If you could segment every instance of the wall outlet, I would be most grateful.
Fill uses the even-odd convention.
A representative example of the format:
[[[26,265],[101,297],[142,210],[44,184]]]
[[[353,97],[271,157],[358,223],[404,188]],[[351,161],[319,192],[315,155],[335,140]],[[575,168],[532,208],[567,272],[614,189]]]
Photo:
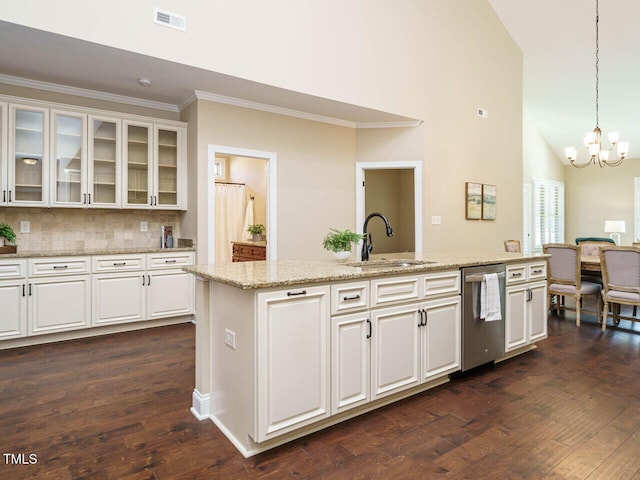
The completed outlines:
[[[30,233],[30,221],[20,221],[20,233]]]
[[[439,225],[442,223],[441,216],[432,216],[431,219],[431,224],[434,225]]]
[[[236,333],[230,330],[226,329],[225,330],[224,335],[224,339],[225,345],[226,345],[235,350],[236,348]]]
[[[148,222],[146,221],[141,221],[140,224],[140,231],[143,232],[147,232],[148,230]]]

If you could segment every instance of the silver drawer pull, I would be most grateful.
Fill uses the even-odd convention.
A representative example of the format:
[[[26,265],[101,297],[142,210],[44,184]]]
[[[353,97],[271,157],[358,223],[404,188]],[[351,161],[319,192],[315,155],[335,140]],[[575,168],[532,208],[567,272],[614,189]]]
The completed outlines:
[[[53,269],[67,269],[68,267],[68,265],[55,265],[54,264]]]
[[[361,298],[362,297],[358,294],[351,296],[347,296],[343,297],[343,301],[357,300]]]
[[[124,266],[128,263],[124,262],[113,262],[113,266]]]

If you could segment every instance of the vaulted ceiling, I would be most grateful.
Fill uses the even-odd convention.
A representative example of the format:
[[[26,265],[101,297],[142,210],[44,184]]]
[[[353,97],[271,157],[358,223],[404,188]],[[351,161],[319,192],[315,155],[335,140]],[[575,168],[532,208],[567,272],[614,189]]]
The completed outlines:
[[[559,157],[564,160],[564,146],[576,146],[579,152],[578,160],[586,161],[587,157],[582,142],[583,134],[594,129],[596,121],[595,100],[595,21],[596,1],[584,0],[488,0],[523,53],[523,73],[525,112]],[[600,126],[604,133],[619,130],[621,140],[631,141],[629,157],[640,157],[640,91],[638,87],[640,74],[640,30],[637,25],[640,14],[640,3],[636,0],[599,0],[600,20],[599,24],[600,70],[599,98]]]

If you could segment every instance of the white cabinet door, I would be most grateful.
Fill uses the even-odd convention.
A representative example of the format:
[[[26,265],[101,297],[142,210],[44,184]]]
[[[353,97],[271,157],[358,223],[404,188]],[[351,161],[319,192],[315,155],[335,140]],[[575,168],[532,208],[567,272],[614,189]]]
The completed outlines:
[[[176,209],[180,208],[183,194],[181,186],[182,180],[182,129],[178,127],[172,127],[155,125],[154,130],[154,179],[153,183],[154,189],[154,207],[165,209]]]
[[[159,318],[191,314],[194,312],[195,292],[195,280],[193,275],[178,269],[173,270],[155,271],[149,271],[147,275],[148,282],[147,289],[147,310],[149,319]]]
[[[123,206],[135,208],[153,208],[153,151],[152,147],[153,135],[153,124],[141,122],[123,121],[123,162],[124,166],[123,179]]]
[[[371,311],[372,332],[371,357],[371,377],[372,399],[376,399],[420,384],[419,371],[420,348],[419,327],[420,320],[419,311],[419,304],[410,304]]]
[[[505,352],[511,351],[527,344],[527,330],[528,304],[527,300],[528,296],[526,284],[506,287],[505,311]]]
[[[86,150],[87,132],[87,118],[85,114],[57,111],[51,111],[52,132],[51,139],[51,151],[53,155],[51,163],[50,183],[51,195],[51,205],[59,207],[81,207],[87,205],[87,154]]]
[[[1,192],[0,201],[0,206],[6,206],[8,202],[8,162],[7,158],[8,152],[8,134],[7,136],[8,128],[8,104],[0,101],[0,188]]]
[[[370,349],[371,323],[369,319],[369,311],[355,314],[332,317],[332,341],[331,345],[332,359],[332,415],[369,402],[370,398]]]
[[[146,303],[146,288],[147,278],[144,272],[120,272],[108,274],[94,274],[92,290],[93,296],[93,325],[97,326],[147,320]]]
[[[257,294],[257,326],[256,330],[257,346],[256,364],[257,374],[257,415],[255,439],[258,443],[327,417],[330,413],[329,346],[330,337],[329,294],[329,286],[320,286],[261,293]]]
[[[544,282],[533,283],[528,285],[529,293],[529,300],[527,310],[529,324],[528,339],[530,343],[532,343],[542,339],[547,338],[548,312],[547,299],[547,284],[545,280]]]
[[[10,105],[9,122],[10,135],[9,140],[7,203],[12,206],[47,206],[49,202],[48,194],[49,188],[48,152],[49,148],[49,109],[32,106]]]
[[[0,339],[5,339],[23,337],[27,335],[27,320],[26,279],[17,279],[13,280],[4,280],[0,281],[0,319]]]
[[[33,335],[72,330],[89,327],[91,323],[91,288],[89,274],[80,276],[47,277],[31,279],[28,286],[29,326],[29,335]]]
[[[121,137],[121,119],[88,115],[88,154],[87,203],[89,207],[104,208],[116,208],[121,206]]]
[[[423,303],[423,327],[421,328],[422,348],[421,377],[425,381],[459,370],[461,363],[461,297],[457,295],[453,297],[448,297]]]

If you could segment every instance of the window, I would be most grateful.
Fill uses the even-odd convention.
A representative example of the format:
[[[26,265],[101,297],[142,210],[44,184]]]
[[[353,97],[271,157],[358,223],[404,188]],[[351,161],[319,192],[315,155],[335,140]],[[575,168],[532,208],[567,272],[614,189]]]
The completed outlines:
[[[542,251],[542,244],[551,243],[564,243],[564,183],[556,181],[537,179],[532,179],[533,199],[533,234],[532,251]]]

